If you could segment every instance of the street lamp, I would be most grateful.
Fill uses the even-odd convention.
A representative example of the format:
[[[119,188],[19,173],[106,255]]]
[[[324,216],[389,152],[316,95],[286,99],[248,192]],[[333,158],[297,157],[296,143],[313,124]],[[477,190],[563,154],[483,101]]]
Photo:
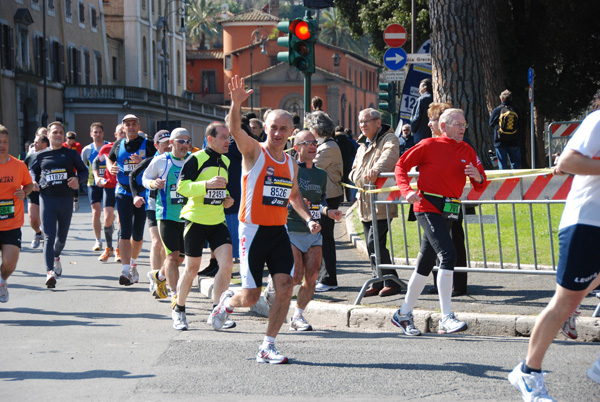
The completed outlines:
[[[255,44],[260,44],[261,50],[261,54],[267,55],[266,47],[266,43],[269,35],[269,32],[261,28],[260,28],[253,31],[251,35],[250,52],[250,65],[251,69],[250,80],[250,88],[253,89],[253,48]],[[250,102],[251,110],[253,113],[253,100],[254,92],[250,96]],[[261,33],[262,30],[265,33]]]
[[[166,2],[163,15],[159,16],[156,25],[157,29],[162,29],[161,50],[160,54],[162,58],[161,62],[163,67],[163,88],[165,104],[165,109],[166,129],[169,129],[169,103],[168,98],[169,94],[168,87],[168,69],[170,61],[167,46],[167,38],[169,30],[168,21],[168,16],[173,13],[175,13],[181,16],[181,24],[178,31],[181,33],[186,33],[185,20],[185,9],[183,6],[168,13],[167,10],[170,4],[176,1],[181,1],[179,0],[173,0]],[[185,1],[183,1],[184,5]]]

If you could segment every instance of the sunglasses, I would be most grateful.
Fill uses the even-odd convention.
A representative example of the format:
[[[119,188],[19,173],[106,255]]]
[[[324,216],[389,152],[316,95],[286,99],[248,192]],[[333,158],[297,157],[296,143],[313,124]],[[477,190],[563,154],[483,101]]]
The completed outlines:
[[[182,139],[175,139],[174,141],[180,144],[185,145],[191,144],[191,139],[186,139],[188,140]]]
[[[307,145],[305,146],[311,145],[318,146],[318,142],[316,140],[314,141],[306,141],[296,144],[300,146],[301,145]]]

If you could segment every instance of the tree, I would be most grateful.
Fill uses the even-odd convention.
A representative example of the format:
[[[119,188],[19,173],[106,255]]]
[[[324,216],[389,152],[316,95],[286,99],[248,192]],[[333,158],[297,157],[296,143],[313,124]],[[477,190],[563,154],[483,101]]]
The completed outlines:
[[[217,21],[221,11],[220,6],[215,3],[211,0],[198,0],[187,3],[186,15],[187,41],[191,44],[196,44],[197,49],[205,49],[208,42],[214,39],[220,39],[221,33],[221,28]]]
[[[319,40],[325,43],[344,48],[363,55],[366,53],[366,47],[362,40],[354,40],[346,22],[341,16],[337,9],[333,8],[322,12],[322,18],[319,24],[320,29]]]

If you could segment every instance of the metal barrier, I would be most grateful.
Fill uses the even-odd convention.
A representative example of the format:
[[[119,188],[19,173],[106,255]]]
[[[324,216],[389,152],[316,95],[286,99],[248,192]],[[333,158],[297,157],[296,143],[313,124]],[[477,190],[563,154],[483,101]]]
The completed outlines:
[[[564,196],[559,200],[544,199],[538,200],[517,199],[483,200],[473,195],[474,200],[469,200],[470,193],[466,188],[463,197],[468,199],[462,201],[463,225],[467,255],[467,266],[454,268],[459,272],[484,272],[491,273],[555,275],[556,266],[555,255],[555,246],[553,236],[553,222],[559,223],[560,217],[552,217],[551,204],[565,204]],[[377,277],[367,280],[361,289],[354,304],[359,304],[368,286],[374,283],[390,279],[395,281],[405,288],[404,282],[394,276],[389,275],[383,276],[382,269],[395,269],[412,270],[416,267],[410,264],[407,241],[406,210],[409,204],[404,200],[400,200],[398,192],[393,196],[380,197],[378,192],[368,192],[374,188],[368,188],[366,196],[370,197],[372,217],[376,217],[376,205],[385,205],[388,228],[388,234],[392,264],[382,264],[379,243],[375,240],[375,254],[371,256],[377,272]],[[521,264],[521,257],[519,247],[519,235],[517,229],[517,218],[515,209],[516,205],[529,205],[531,243],[533,247],[533,263],[528,266]],[[392,221],[390,217],[389,205],[399,205],[402,212],[400,216],[404,241],[404,264],[396,264],[396,259],[394,251]],[[549,235],[546,243],[538,245],[536,241],[533,209],[533,205],[544,205],[546,210],[546,222]],[[499,256],[499,262],[492,263],[488,261],[487,254],[488,247],[484,233],[485,224],[496,224],[496,240]],[[503,256],[503,246],[501,228],[505,230],[512,226],[517,262],[505,263]],[[471,256],[472,242],[476,238],[476,234],[469,231],[469,224],[478,224],[482,251],[483,261],[473,261]],[[539,247],[546,247],[550,250],[552,265],[547,266],[538,265],[537,252]],[[507,225],[500,221],[498,205],[510,205],[512,212],[512,224]],[[564,186],[570,187],[570,179],[562,178],[555,182],[550,190],[550,194],[555,194],[557,189],[561,189],[565,196],[568,192],[568,188],[564,192]],[[494,215],[482,215],[482,209],[483,205],[494,205]],[[471,206],[477,208],[478,214],[474,215],[466,215],[466,209]],[[374,239],[378,239],[378,229],[376,223],[372,227]],[[532,187],[537,186],[536,181],[528,177]],[[417,224],[419,241],[422,236],[421,229]],[[530,194],[530,190],[525,191],[521,190],[521,194]],[[382,178],[389,178],[391,174],[383,174]],[[549,194],[540,190],[539,195]],[[378,191],[382,191],[380,182]],[[521,179],[506,179],[510,180],[523,180]]]
[[[553,166],[553,154],[562,152],[568,141],[580,125],[581,121],[560,121],[558,122],[552,122],[548,125],[546,143],[547,141],[546,148],[548,151],[548,166]]]

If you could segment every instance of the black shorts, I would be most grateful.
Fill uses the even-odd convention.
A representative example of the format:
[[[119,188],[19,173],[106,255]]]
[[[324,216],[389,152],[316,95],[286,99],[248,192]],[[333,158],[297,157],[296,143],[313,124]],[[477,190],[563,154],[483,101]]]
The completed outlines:
[[[33,191],[26,197],[28,198],[28,202],[34,204],[39,205],[40,201],[39,202],[40,192],[38,191]]]
[[[557,267],[556,278],[557,284],[569,290],[576,291],[585,290],[590,284],[600,273],[600,238],[600,227],[581,224],[576,224],[561,229],[559,233],[559,259]]]
[[[114,188],[103,188],[104,194],[104,207],[110,207],[114,208],[116,203],[116,195],[115,197],[116,189]]]
[[[21,250],[21,228],[14,229],[5,231],[0,231],[0,246],[5,245],[12,245],[17,246]]]
[[[154,210],[149,210],[146,210],[146,215],[149,229],[151,227],[157,227],[158,225],[156,217],[156,211]]]
[[[159,234],[167,255],[178,251],[182,256],[185,252],[184,236],[185,222],[178,222],[170,220],[158,220],[158,226]]]
[[[290,241],[287,230],[285,226],[262,226],[240,222],[239,225],[239,234],[240,244],[239,248],[240,260],[240,275],[242,279],[242,288],[254,289],[262,286],[262,278],[265,262],[271,275],[280,273],[293,275],[294,259]]]
[[[102,202],[103,196],[103,188],[101,187],[96,186],[92,185],[93,186],[88,186],[88,196],[90,201],[90,205]]]
[[[192,257],[201,257],[203,246],[207,240],[212,251],[224,244],[231,244],[231,240],[228,228],[224,222],[216,225],[205,225],[194,223],[189,221],[185,221],[184,239],[185,255]]]

